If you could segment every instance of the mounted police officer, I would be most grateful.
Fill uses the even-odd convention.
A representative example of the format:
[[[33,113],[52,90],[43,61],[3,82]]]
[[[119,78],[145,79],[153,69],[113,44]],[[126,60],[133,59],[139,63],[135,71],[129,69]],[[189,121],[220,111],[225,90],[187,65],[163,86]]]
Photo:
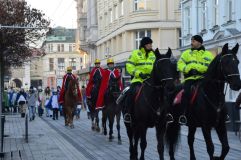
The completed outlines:
[[[184,74],[184,93],[182,97],[182,100],[181,105],[184,112],[183,115],[180,116],[179,121],[180,124],[186,124],[187,120],[185,114],[186,110],[189,106],[190,105],[191,93],[191,87],[196,84],[202,79],[204,75],[207,71],[209,65],[214,58],[213,54],[205,49],[203,45],[202,46],[203,41],[202,37],[198,35],[196,35],[191,38],[191,49],[187,49],[187,50],[183,52],[180,58],[177,63],[177,66],[178,70]]]
[[[145,80],[150,77],[150,75],[152,71],[154,63],[156,59],[155,55],[152,48],[152,44],[153,42],[151,38],[147,37],[143,37],[140,43],[139,49],[133,51],[128,60],[127,59],[126,68],[128,73],[132,76],[131,85],[129,90],[127,94],[128,94],[127,100],[128,102],[129,103],[125,104],[126,110],[124,116],[124,121],[127,123],[131,123],[131,112],[134,106],[134,102],[135,96],[138,90],[141,86],[144,80]],[[171,120],[169,121],[173,120],[171,115],[169,114]]]

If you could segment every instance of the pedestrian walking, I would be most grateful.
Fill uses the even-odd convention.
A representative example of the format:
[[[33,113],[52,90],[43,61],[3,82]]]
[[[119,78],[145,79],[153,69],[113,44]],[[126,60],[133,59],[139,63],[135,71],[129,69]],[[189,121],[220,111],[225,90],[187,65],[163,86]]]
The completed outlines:
[[[58,111],[59,107],[58,98],[58,94],[57,90],[53,90],[52,95],[50,98],[49,102],[48,102],[47,106],[51,106],[51,107],[53,111],[53,120],[58,120]]]
[[[18,92],[15,104],[19,105],[19,107],[22,119],[24,116],[25,118],[25,114],[27,106],[26,104],[27,100],[27,94],[24,90],[24,88],[21,88],[19,94]]]
[[[46,117],[52,117],[52,115],[51,106],[47,105],[49,104],[49,101],[51,96],[51,92],[49,87],[46,87],[44,95],[44,102],[46,113]]]
[[[27,97],[28,104],[29,114],[30,121],[34,120],[35,118],[36,106],[37,98],[37,94],[34,90],[33,86],[31,86],[29,92],[28,96]]]

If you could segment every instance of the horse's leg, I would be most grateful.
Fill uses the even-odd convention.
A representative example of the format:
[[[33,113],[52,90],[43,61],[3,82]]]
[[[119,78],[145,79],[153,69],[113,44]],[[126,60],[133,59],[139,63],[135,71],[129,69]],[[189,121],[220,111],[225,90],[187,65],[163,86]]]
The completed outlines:
[[[126,128],[128,137],[129,139],[129,146],[130,160],[136,159],[138,158],[135,158],[134,152],[133,139],[133,130],[131,124],[127,123],[125,123]]]
[[[116,126],[118,133],[118,144],[122,144],[122,142],[120,132],[120,122],[121,112],[119,112],[116,116],[116,121],[117,125]]]
[[[220,124],[222,125],[219,125],[215,128],[218,135],[220,141],[222,145],[222,152],[220,158],[220,160],[224,160],[229,151],[230,147],[229,146],[228,140],[226,127],[224,123]]]
[[[214,145],[212,141],[211,134],[211,128],[207,127],[202,127],[202,130],[206,144],[208,155],[209,153],[210,160],[212,160],[215,158],[213,157],[214,151]]]
[[[102,111],[103,115],[102,113],[102,126],[103,134],[106,135],[107,135],[107,130],[106,125],[107,117],[106,113],[107,115],[106,111],[107,111],[105,107]]]
[[[140,136],[140,132],[139,127],[136,127],[134,130],[134,146],[133,150],[134,158],[136,160],[138,159],[138,144]]]
[[[164,124],[162,125],[158,124],[157,126],[156,124],[156,131],[157,145],[157,149],[159,154],[159,158],[160,160],[164,160],[164,140],[165,128]]]
[[[96,110],[96,131],[99,132],[100,132],[99,121],[99,112],[100,111]]]
[[[73,120],[74,118],[74,113],[75,109],[73,108],[71,108],[70,115],[70,128],[74,128]]]
[[[188,129],[188,143],[190,151],[190,160],[196,160],[194,151],[194,147],[193,146],[195,137],[193,136],[195,136],[196,128],[197,127],[189,126]]]
[[[114,118],[114,114],[113,107],[115,106],[109,106],[112,107],[109,112],[108,114],[109,124],[109,141],[112,141],[113,137],[112,133],[113,135],[113,130]]]
[[[144,155],[147,144],[146,137],[147,128],[143,126],[141,129],[141,137],[140,135],[141,140],[140,145],[141,149],[141,153],[140,160],[144,160],[145,158],[145,153]]]

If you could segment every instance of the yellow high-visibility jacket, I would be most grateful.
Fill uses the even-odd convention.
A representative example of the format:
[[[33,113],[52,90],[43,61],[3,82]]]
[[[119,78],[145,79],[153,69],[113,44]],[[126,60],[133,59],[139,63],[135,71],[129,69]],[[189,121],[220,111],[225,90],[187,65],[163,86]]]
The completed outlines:
[[[185,79],[186,80],[192,79],[194,80],[198,79],[203,78],[203,75],[201,75],[207,71],[209,65],[214,58],[213,54],[210,52],[206,50],[193,50],[189,49],[185,51],[184,51],[181,56],[179,60],[178,59],[177,67],[180,72],[183,72]],[[194,69],[201,73],[200,75],[193,75],[189,75],[189,71],[192,69]]]
[[[143,82],[144,80],[139,75],[140,73],[147,74],[151,74],[152,68],[153,70],[153,65],[155,61],[156,58],[154,52],[152,51],[148,53],[148,57],[146,57],[146,53],[144,48],[139,49],[141,50],[134,50],[130,56],[126,63],[126,68],[128,73],[134,77],[131,82],[131,83],[138,82]]]

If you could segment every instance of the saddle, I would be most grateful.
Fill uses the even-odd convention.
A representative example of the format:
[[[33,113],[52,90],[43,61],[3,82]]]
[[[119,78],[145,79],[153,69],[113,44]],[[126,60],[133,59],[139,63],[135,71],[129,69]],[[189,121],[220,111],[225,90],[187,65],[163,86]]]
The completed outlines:
[[[197,97],[197,94],[199,89],[199,85],[193,85],[191,89],[192,90],[191,92],[190,105],[194,105],[193,104],[195,101]],[[176,95],[173,101],[173,105],[176,105],[181,104],[184,91],[184,89],[181,89]]]

